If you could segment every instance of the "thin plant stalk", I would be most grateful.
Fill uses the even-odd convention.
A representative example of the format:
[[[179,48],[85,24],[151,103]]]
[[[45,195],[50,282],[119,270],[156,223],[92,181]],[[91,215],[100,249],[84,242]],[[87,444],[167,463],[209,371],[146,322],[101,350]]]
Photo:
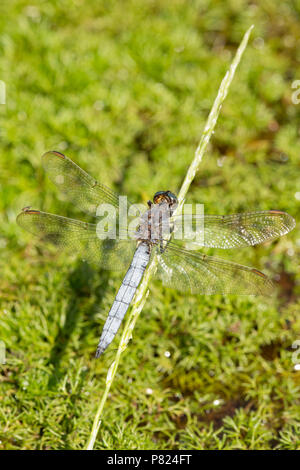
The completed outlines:
[[[128,343],[132,336],[132,332],[145,303],[149,293],[148,286],[151,279],[157,268],[158,259],[155,255],[146,269],[142,280],[138,288],[133,301],[132,306],[125,325],[114,361],[111,365],[107,373],[105,389],[96,413],[90,435],[86,445],[85,450],[92,450],[101,424],[102,413],[112,384],[116,374],[122,353],[125,351]],[[212,108],[209,115],[193,160],[188,170],[178,195],[178,203],[177,212],[180,212],[185,200],[186,195],[191,184],[198,170],[204,154],[214,130],[223,103],[226,97],[237,67],[247,46],[250,34],[254,26],[252,25],[246,32],[227,73],[225,75],[220,86]]]

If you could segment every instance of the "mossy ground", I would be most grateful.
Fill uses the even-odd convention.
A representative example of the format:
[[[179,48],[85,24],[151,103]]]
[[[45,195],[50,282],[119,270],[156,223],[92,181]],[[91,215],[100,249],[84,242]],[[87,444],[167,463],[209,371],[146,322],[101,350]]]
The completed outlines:
[[[46,150],[55,149],[67,154],[93,176],[136,202],[147,201],[159,189],[178,190],[191,160],[221,80],[246,29],[252,24],[256,25],[223,109],[211,144],[190,191],[188,201],[205,203],[205,213],[222,214],[253,210],[281,209],[298,218],[300,185],[299,146],[299,105],[292,104],[292,82],[300,77],[300,2],[196,1],[60,1],[3,1],[0,7],[0,79],[6,83],[6,105],[0,105],[0,297],[0,339],[5,342],[7,362],[0,369],[0,447],[7,449],[81,449],[85,444],[104,385],[107,370],[113,359],[119,336],[100,361],[94,359],[95,348],[112,299],[122,279],[117,274],[93,269],[68,254],[58,254],[52,247],[42,245],[18,227],[15,220],[21,208],[28,205],[51,212],[81,218],[74,208],[59,199],[59,194],[43,173],[40,157]],[[299,372],[294,369],[292,344],[299,339],[299,260],[300,238],[298,225],[292,233],[265,246],[214,254],[257,267],[279,282],[273,298],[221,296],[189,297],[165,288],[153,281],[149,297],[124,356],[108,400],[96,445],[97,449],[299,449]]]

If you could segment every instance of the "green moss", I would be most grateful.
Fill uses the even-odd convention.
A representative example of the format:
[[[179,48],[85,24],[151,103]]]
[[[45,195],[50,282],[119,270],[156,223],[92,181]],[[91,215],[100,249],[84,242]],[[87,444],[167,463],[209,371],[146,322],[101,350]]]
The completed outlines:
[[[117,341],[100,360],[94,361],[94,352],[104,320],[121,279],[117,274],[93,269],[71,257],[39,243],[15,225],[15,217],[26,204],[52,212],[80,218],[73,207],[63,202],[41,169],[40,155],[49,148],[63,151],[96,178],[136,201],[147,201],[159,188],[177,191],[191,161],[216,91],[245,30],[254,22],[253,38],[244,56],[223,109],[211,145],[189,193],[189,201],[205,202],[205,212],[218,214],[261,209],[282,209],[297,218],[299,211],[299,155],[299,105],[291,104],[292,82],[300,78],[298,16],[300,11],[296,3],[268,2],[258,7],[247,1],[221,2],[151,1],[143,2],[108,2],[92,0],[83,5],[70,0],[42,2],[14,0],[0,3],[0,79],[6,82],[7,104],[0,106],[0,275],[0,339],[6,343],[7,363],[0,368],[0,446],[6,449],[81,449],[86,441]],[[202,449],[299,449],[299,373],[294,370],[292,343],[299,338],[299,227],[290,234],[266,246],[216,254],[261,269],[272,277],[280,275],[278,289],[271,299],[226,296],[190,297],[163,288],[159,282],[152,282],[151,293],[136,326],[133,340],[120,364],[95,447],[114,449]]]

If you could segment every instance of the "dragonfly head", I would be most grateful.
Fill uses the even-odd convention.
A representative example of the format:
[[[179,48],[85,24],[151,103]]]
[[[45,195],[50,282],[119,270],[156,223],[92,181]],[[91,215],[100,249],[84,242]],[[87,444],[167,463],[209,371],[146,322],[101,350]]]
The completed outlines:
[[[154,204],[160,204],[166,201],[170,208],[175,208],[178,202],[177,197],[170,191],[158,191],[160,192],[156,192],[153,198],[153,199]]]

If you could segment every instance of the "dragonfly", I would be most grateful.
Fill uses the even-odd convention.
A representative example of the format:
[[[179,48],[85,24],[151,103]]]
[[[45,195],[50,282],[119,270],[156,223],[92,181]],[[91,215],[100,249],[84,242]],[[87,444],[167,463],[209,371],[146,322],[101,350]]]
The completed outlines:
[[[295,220],[288,214],[279,210],[259,211],[228,215],[218,215],[190,214],[191,230],[200,225],[201,236],[192,241],[192,251],[189,233],[184,234],[181,240],[175,236],[183,222],[183,215],[176,212],[178,201],[176,195],[168,190],[155,192],[153,201],[148,201],[139,217],[135,228],[129,227],[133,224],[118,223],[118,233],[114,238],[109,236],[99,236],[98,224],[86,222],[25,207],[17,217],[17,222],[21,227],[38,236],[43,241],[50,241],[59,247],[68,249],[77,254],[83,259],[109,270],[127,270],[110,310],[102,331],[96,354],[97,359],[104,352],[113,340],[132,301],[146,269],[153,257],[157,256],[157,267],[155,275],[166,286],[191,294],[227,294],[268,295],[274,290],[273,282],[263,273],[256,269],[204,254],[198,251],[201,248],[218,248],[222,249],[247,247],[271,240],[286,234],[295,227]],[[78,209],[99,219],[99,207],[104,204],[114,209],[115,214],[119,215],[121,210],[119,195],[93,178],[69,158],[58,151],[49,151],[42,156],[43,167],[52,181],[73,204]],[[133,204],[129,203],[128,215]]]

